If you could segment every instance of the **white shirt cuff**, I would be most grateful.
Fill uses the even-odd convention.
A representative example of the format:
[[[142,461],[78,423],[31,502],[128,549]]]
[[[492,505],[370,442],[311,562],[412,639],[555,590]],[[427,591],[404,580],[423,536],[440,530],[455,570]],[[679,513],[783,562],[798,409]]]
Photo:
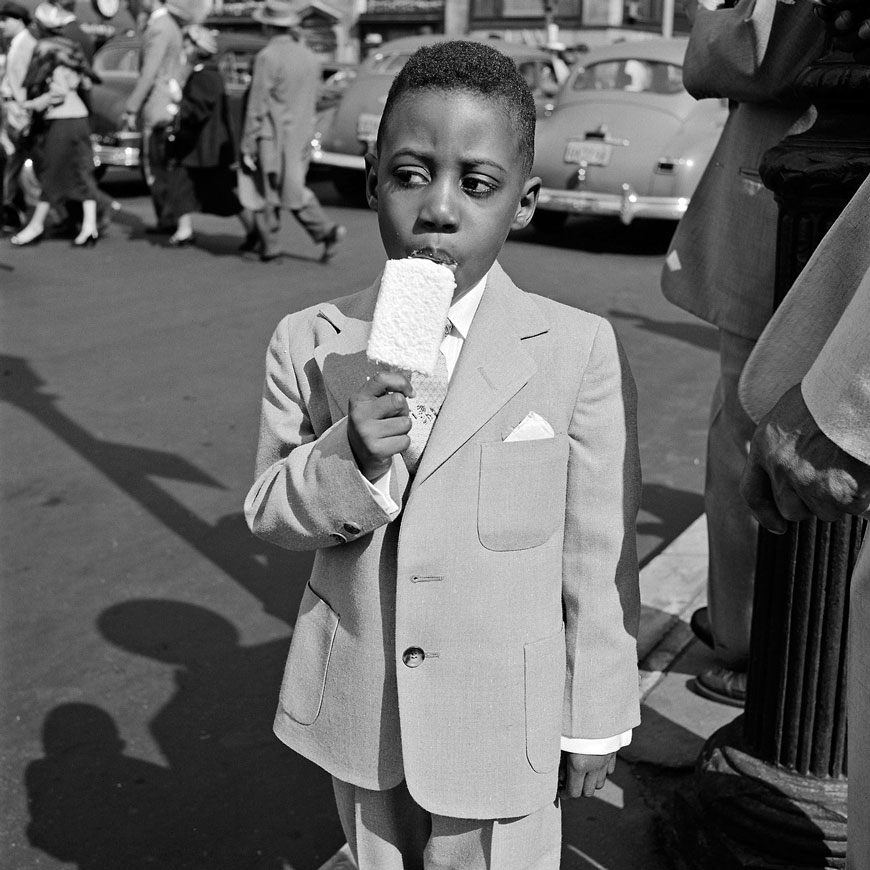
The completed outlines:
[[[620,734],[606,738],[574,738],[562,736],[561,741],[561,749],[566,752],[593,755],[606,755],[616,751],[630,744],[632,738],[633,728]]]
[[[400,512],[400,508],[392,498],[389,491],[391,480],[391,469],[388,469],[383,475],[373,481],[369,481],[360,471],[360,474],[375,502],[386,512],[392,521]]]

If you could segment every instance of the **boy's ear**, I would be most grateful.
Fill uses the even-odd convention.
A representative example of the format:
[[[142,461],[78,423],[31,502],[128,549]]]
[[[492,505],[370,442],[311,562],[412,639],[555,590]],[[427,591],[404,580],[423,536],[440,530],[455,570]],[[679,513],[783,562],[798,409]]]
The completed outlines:
[[[366,195],[368,204],[371,209],[377,211],[378,209],[378,159],[376,155],[368,151],[365,156],[366,172]]]
[[[511,225],[511,230],[517,230],[525,228],[533,216],[537,202],[542,182],[539,177],[534,176],[527,179],[523,187],[518,207],[515,216]]]

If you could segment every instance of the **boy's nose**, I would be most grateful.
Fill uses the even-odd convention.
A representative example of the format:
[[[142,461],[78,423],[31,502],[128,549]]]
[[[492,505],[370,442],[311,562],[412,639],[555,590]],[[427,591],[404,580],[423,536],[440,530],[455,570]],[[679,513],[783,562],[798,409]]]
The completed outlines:
[[[458,206],[455,193],[449,184],[433,184],[429,190],[429,194],[424,203],[420,218],[426,229],[441,231],[454,231],[458,225]]]

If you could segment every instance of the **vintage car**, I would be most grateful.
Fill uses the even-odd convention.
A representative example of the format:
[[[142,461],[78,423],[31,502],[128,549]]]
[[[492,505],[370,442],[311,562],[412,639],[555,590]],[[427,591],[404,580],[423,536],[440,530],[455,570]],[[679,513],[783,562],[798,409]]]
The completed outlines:
[[[99,173],[109,166],[133,168],[140,167],[141,134],[138,130],[126,131],[119,128],[123,107],[138,78],[142,38],[136,34],[116,38],[105,44],[95,56],[94,67],[103,82],[93,88],[91,96],[91,121],[95,165]],[[218,62],[225,84],[231,123],[236,131],[240,130],[242,101],[250,81],[254,59],[258,51],[266,44],[267,38],[257,33],[219,32],[218,37]]]
[[[142,38],[137,35],[125,35],[107,42],[95,56],[94,66],[102,81],[92,90],[91,101],[94,159],[98,174],[102,174],[110,166],[133,168],[140,167],[141,132],[120,130],[120,120],[124,105],[138,78]],[[218,31],[218,65],[225,83],[231,124],[238,139],[241,131],[243,99],[251,79],[254,58],[269,38],[256,30],[244,31]],[[326,61],[323,65],[324,79],[318,103],[318,111],[337,104],[343,90],[352,79],[353,67],[347,64]]]
[[[402,38],[386,42],[365,59],[333,112],[324,113],[313,141],[311,159],[312,169],[327,168],[336,190],[349,202],[364,203],[364,155],[374,144],[384,104],[393,79],[414,51],[421,46],[448,39],[444,36],[427,35]],[[490,43],[514,59],[533,91],[541,113],[559,88],[551,53],[539,48],[499,41]]]
[[[534,173],[543,179],[533,224],[542,231],[558,231],[570,215],[616,215],[627,225],[635,218],[680,219],[715,147],[727,116],[727,101],[715,99],[696,100],[683,88],[682,67],[687,38],[651,38],[624,42],[590,50],[562,85],[552,108],[538,124]]]

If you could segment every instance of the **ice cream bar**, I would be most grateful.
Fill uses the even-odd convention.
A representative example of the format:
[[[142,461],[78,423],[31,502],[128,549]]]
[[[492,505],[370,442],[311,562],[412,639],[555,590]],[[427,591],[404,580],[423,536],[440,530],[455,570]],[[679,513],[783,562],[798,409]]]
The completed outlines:
[[[428,259],[414,257],[398,260],[388,260],[384,270],[376,303],[367,351],[369,360],[398,369],[430,376],[434,372],[455,287],[454,275],[448,267]]]

